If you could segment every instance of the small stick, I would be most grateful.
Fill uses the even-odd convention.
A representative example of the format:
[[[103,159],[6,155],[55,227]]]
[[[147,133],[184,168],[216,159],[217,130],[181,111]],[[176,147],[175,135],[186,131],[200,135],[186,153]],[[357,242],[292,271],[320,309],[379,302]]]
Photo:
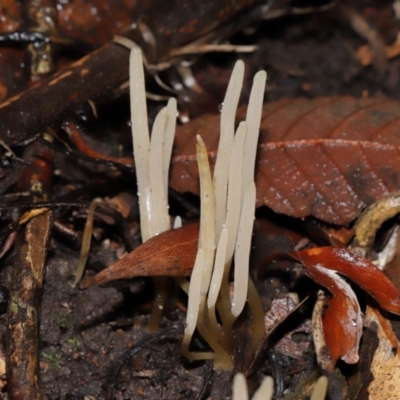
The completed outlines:
[[[18,250],[12,272],[8,313],[6,347],[7,367],[7,383],[9,399],[14,400],[26,399],[41,400],[44,396],[40,387],[39,378],[39,315],[43,277],[49,235],[51,223],[51,210],[32,218],[21,231],[17,240]],[[45,200],[49,189],[52,169],[52,151],[35,142],[27,149],[26,157],[31,163],[24,173],[21,184],[21,190],[29,189],[34,192],[36,201]]]
[[[23,142],[59,120],[64,116],[91,100],[96,103],[109,101],[118,96],[120,86],[128,79],[128,69],[129,51],[117,43],[109,42],[66,68],[45,79],[35,86],[7,100],[0,105],[0,132],[5,143],[10,146]],[[167,16],[164,7],[152,7],[150,12],[144,13],[143,18],[145,22],[138,24],[138,29],[131,31],[130,39],[143,49],[150,67],[156,70],[168,67],[180,61],[179,56],[171,59],[173,51],[184,52],[186,48],[193,49],[193,45],[201,47],[208,43],[214,43],[223,39],[251,24],[261,18],[260,8],[264,5],[260,0],[222,0],[211,2],[201,1],[201,14],[194,15],[191,0],[173,1]],[[145,41],[151,36],[150,44]],[[173,8],[179,7],[179,13]]]

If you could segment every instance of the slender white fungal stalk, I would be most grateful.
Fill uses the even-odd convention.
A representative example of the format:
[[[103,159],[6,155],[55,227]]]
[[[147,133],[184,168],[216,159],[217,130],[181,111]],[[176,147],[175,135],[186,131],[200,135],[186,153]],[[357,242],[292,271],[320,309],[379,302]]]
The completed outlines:
[[[203,249],[204,253],[204,265],[205,270],[202,278],[201,291],[204,302],[209,289],[214,261],[215,246],[215,204],[213,187],[206,146],[199,135],[197,137],[197,156],[199,169],[200,185],[201,212],[200,219],[200,225],[199,248]]]
[[[187,313],[185,335],[188,334],[192,335],[195,329],[198,318],[200,300],[201,292],[201,284],[202,277],[204,270],[204,251],[200,248],[197,253],[196,258],[191,277],[192,282],[189,288],[188,308]]]
[[[161,110],[157,116],[153,126],[151,144],[150,142],[147,117],[146,97],[142,53],[139,47],[133,47],[130,56],[130,88],[132,131],[133,142],[137,179],[142,238],[143,242],[160,233],[170,229],[170,225],[168,209],[168,191],[167,184],[169,167],[176,121],[176,101],[172,98],[166,107]],[[153,277],[155,288],[155,298],[148,327],[150,331],[157,331],[164,305],[170,286],[170,280],[163,277]]]
[[[255,208],[256,190],[255,183],[251,182],[246,190],[241,214],[235,252],[234,286],[233,300],[231,312],[235,317],[239,316],[243,309],[247,298],[249,273],[249,261]]]
[[[214,264],[214,268],[209,290],[207,302],[208,314],[210,323],[210,327],[214,335],[218,336],[221,334],[219,326],[217,322],[216,313],[215,309],[216,307],[217,300],[220,290],[225,268],[225,262],[228,238],[229,234],[227,228],[223,228],[220,237],[217,248]]]
[[[241,373],[237,373],[234,378],[233,383],[233,400],[248,400],[249,397],[248,392],[247,384],[245,376]],[[271,400],[273,396],[273,391],[274,385],[273,380],[270,376],[266,376],[263,380],[260,386],[254,394],[251,400]]]
[[[195,298],[199,306],[193,308],[193,314],[190,318],[197,321],[197,329],[201,335],[213,349],[213,353],[190,353],[188,349],[193,331],[189,330],[183,345],[183,352],[188,359],[195,360],[213,358],[215,366],[221,369],[230,369],[232,366],[230,357],[226,349],[222,344],[218,332],[211,332],[209,324],[208,315],[206,312],[206,300],[211,280],[213,270],[215,247],[215,209],[214,194],[206,147],[200,136],[197,136],[197,158],[199,171],[200,183],[201,212],[199,244],[199,250],[203,255],[203,262],[198,266],[202,268],[202,273],[191,277],[189,289],[189,302],[191,301],[192,285],[197,296],[199,290],[199,296]]]
[[[235,247],[241,209],[242,197],[242,180],[241,173],[243,169],[244,144],[245,144],[247,133],[247,123],[243,120],[239,125],[235,136],[229,170],[229,184],[227,201],[227,208],[225,225],[231,233],[228,241],[227,254],[227,262],[232,259]]]
[[[164,135],[168,116],[166,106],[157,115],[153,125],[150,147],[149,158],[149,178],[152,214],[151,227],[152,237],[162,232],[170,229],[170,224],[168,210],[168,201],[166,192],[164,188],[163,181],[160,175],[163,171],[164,164],[163,160],[164,146]]]
[[[232,327],[235,320],[242,311],[249,293],[250,310],[262,321],[256,324],[254,330],[258,344],[264,333],[263,322],[263,310],[254,287],[249,277],[249,259],[255,206],[256,192],[254,181],[254,168],[266,74],[258,73],[255,78],[250,98],[249,110],[246,122],[241,122],[234,137],[235,115],[243,81],[244,67],[243,62],[238,62],[232,74],[222,111],[220,140],[212,185],[206,148],[201,138],[197,137],[197,156],[199,168],[201,208],[199,246],[204,252],[204,268],[201,284],[197,324],[199,332],[215,352],[214,365],[230,366],[228,360],[234,346]],[[231,263],[235,253],[234,291],[232,302],[229,292],[229,278]],[[222,327],[217,323],[216,306],[222,323]],[[215,258],[215,246],[218,241],[218,246]]]
[[[227,247],[228,237],[229,236],[227,228],[223,228],[221,233],[219,242],[217,248],[212,279],[210,285],[209,295],[207,301],[207,305],[209,309],[213,307],[215,308],[222,280],[224,269],[226,251]]]
[[[247,295],[248,299],[248,304],[253,321],[254,325],[253,334],[253,340],[252,342],[254,350],[257,350],[259,346],[262,342],[264,338],[265,334],[264,311],[262,303],[258,293],[251,278],[249,276],[248,283]]]
[[[170,163],[175,133],[176,128],[177,106],[177,102],[175,98],[170,98],[167,105],[168,118],[165,130],[164,144],[163,165],[162,169],[163,179],[163,184],[166,198],[168,198],[168,179]]]
[[[204,251],[200,248],[197,253],[194,267],[192,272],[188,296],[188,305],[186,323],[182,345],[182,352],[184,356],[191,360],[200,359],[210,359],[214,358],[214,354],[210,352],[204,353],[191,353],[189,350],[190,343],[198,320],[201,294],[201,283],[204,270]]]
[[[216,202],[216,238],[218,239],[225,221],[226,215],[226,203],[228,180],[229,166],[234,135],[235,116],[243,83],[244,69],[244,62],[240,60],[236,62],[231,76],[226,93],[222,107],[221,115],[220,132],[218,151],[218,156],[215,164],[214,173],[214,187]]]
[[[143,243],[152,237],[151,225],[152,213],[151,194],[149,184],[149,157],[150,145],[149,132],[147,118],[147,112],[144,75],[143,66],[143,61],[141,49],[137,47],[133,47],[130,54],[130,66],[129,70],[130,76],[130,94],[131,116],[131,124],[136,171],[138,187],[139,204],[141,220],[141,230]]]
[[[240,123],[235,136],[231,156],[229,170],[229,180],[228,195],[226,201],[227,204],[225,225],[230,233],[228,239],[226,256],[223,279],[221,285],[221,294],[218,309],[223,319],[227,317],[230,313],[231,306],[231,302],[229,290],[229,275],[236,242],[238,228],[241,209],[242,195],[242,183],[241,174],[243,166],[243,151],[247,130],[247,125],[244,121]]]

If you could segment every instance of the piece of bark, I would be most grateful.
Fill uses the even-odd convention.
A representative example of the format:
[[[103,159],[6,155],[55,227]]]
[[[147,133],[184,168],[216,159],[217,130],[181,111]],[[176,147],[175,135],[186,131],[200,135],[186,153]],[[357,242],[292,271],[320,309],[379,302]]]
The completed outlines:
[[[370,327],[373,323],[378,326],[377,334],[379,342],[374,354],[370,368],[371,373],[373,377],[368,386],[367,391],[370,399],[379,400],[390,399],[394,399],[398,398],[398,390],[400,382],[400,367],[399,344],[392,329],[388,320],[382,316],[380,312],[374,308],[368,307],[366,313],[365,322],[365,326]]]
[[[51,220],[51,212],[47,211],[31,219],[21,231],[16,244],[18,249],[11,276],[10,299],[8,310],[6,354],[7,352],[7,383],[9,399],[14,400],[30,399],[37,400],[44,398],[39,381],[39,314],[44,271]],[[34,164],[27,167],[23,178],[22,187],[28,186],[35,197],[36,201],[45,199],[50,182],[52,167],[52,152],[36,143],[27,148],[28,155],[27,159]]]
[[[0,105],[0,130],[3,134],[3,139],[7,144],[12,145],[28,139],[46,127],[50,126],[63,115],[76,108],[89,99],[95,100],[99,98],[106,99],[113,95],[113,90],[121,84],[128,76],[129,51],[119,45],[113,43],[109,43],[89,55],[74,63],[69,67],[53,75],[39,84],[9,99]]]

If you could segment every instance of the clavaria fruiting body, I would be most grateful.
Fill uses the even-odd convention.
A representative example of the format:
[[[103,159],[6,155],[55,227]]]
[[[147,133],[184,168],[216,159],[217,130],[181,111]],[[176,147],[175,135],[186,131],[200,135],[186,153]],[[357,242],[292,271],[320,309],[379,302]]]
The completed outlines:
[[[141,232],[143,242],[160,233],[170,229],[170,223],[168,209],[168,174],[176,122],[177,107],[175,99],[170,99],[168,105],[159,112],[155,120],[150,141],[147,119],[146,97],[142,53],[139,47],[133,47],[130,56],[130,86],[131,120],[132,133],[138,189],[139,206],[141,221]],[[153,279],[155,284],[155,298],[152,315],[149,324],[149,330],[154,331],[158,329],[158,325],[167,293],[170,280],[162,277],[158,277]]]
[[[235,117],[244,76],[244,63],[238,60],[234,68],[223,105],[221,117],[221,132],[217,158],[213,177],[209,166],[207,150],[201,137],[197,137],[197,157],[199,170],[201,207],[199,245],[190,285],[184,278],[175,280],[189,296],[186,328],[181,352],[190,360],[213,359],[216,368],[231,368],[234,343],[232,328],[235,321],[242,311],[247,301],[254,323],[254,349],[259,345],[264,335],[264,314],[261,302],[249,275],[249,261],[256,197],[254,178],[254,169],[266,77],[266,73],[262,70],[256,74],[251,92],[246,120],[240,123],[235,134]],[[167,197],[168,173],[175,129],[177,108],[175,99],[170,99],[167,106],[160,111],[155,120],[150,140],[147,122],[147,112],[142,53],[138,47],[132,47],[130,59],[130,80],[131,122],[137,179],[142,238],[144,242],[170,228]],[[155,282],[156,295],[149,330],[157,329],[169,283],[163,277],[156,277]],[[211,351],[194,353],[189,350],[192,335],[196,329],[211,347]],[[230,273],[234,264],[233,283],[233,296],[230,295]]]
[[[230,368],[234,344],[232,328],[235,321],[242,311],[247,300],[254,319],[256,341],[254,347],[260,343],[264,335],[263,308],[249,276],[249,259],[256,198],[256,190],[254,182],[254,168],[266,76],[264,70],[256,74],[251,94],[246,121],[241,122],[234,136],[235,115],[243,80],[244,66],[243,61],[238,61],[233,71],[222,109],[220,142],[212,181],[205,145],[200,137],[197,138],[197,156],[199,171],[201,208],[199,250],[198,260],[195,264],[189,290],[188,315],[190,319],[185,331],[182,350],[184,355],[191,360],[213,357],[215,368]],[[214,352],[193,353],[189,351],[190,340],[195,326]],[[230,294],[230,270],[234,259],[233,297]],[[196,304],[191,299],[192,293],[196,295]],[[216,311],[220,320],[219,324]]]
[[[246,380],[245,376],[241,373],[237,373],[234,378],[233,383],[233,400],[248,400],[249,398]],[[273,392],[274,386],[273,380],[270,376],[266,376],[263,380],[260,386],[254,394],[251,400],[271,400],[273,395],[274,391]]]
[[[240,373],[235,375],[233,382],[233,400],[248,400],[249,398],[247,386],[246,379],[244,375]],[[273,380],[270,376],[266,376],[263,380],[260,386],[253,395],[252,400],[271,400],[273,396],[274,390],[274,385]],[[310,400],[324,400],[327,392],[328,380],[324,375],[318,378],[315,384],[311,395]]]

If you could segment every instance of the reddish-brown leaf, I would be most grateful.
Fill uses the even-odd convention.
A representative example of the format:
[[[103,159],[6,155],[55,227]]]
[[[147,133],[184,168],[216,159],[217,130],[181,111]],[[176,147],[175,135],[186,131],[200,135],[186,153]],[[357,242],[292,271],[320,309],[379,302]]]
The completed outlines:
[[[325,343],[330,351],[333,362],[341,358],[348,363],[354,363],[358,361],[358,350],[362,329],[362,324],[359,306],[354,293],[350,287],[337,273],[345,276],[357,284],[378,301],[381,307],[390,312],[400,315],[400,293],[385,275],[371,262],[358,254],[342,248],[322,247],[288,253],[304,265],[307,273],[312,279],[323,286],[331,292],[332,298],[323,297],[326,307],[320,317],[322,324]]]
[[[256,172],[257,206],[266,204],[276,212],[302,218],[311,215],[328,222],[340,225],[348,224],[356,218],[362,210],[386,194],[399,190],[400,174],[400,102],[395,100],[367,98],[359,99],[348,97],[324,97],[316,99],[285,99],[266,104],[263,109]],[[178,128],[176,136],[170,177],[170,186],[181,192],[199,193],[198,169],[196,158],[196,135],[200,134],[206,143],[212,165],[215,160],[219,137],[219,115],[206,115]],[[92,150],[78,137],[74,137],[79,148],[87,154],[93,154]],[[246,109],[239,108],[238,119],[244,119]],[[133,164],[131,159],[114,159],[120,163]],[[98,158],[111,158],[95,153]]]
[[[139,276],[189,276],[193,268],[198,246],[199,224],[195,223],[180,228],[167,231],[160,234],[148,240],[125,257],[111,265],[93,277],[87,278],[82,282],[81,287],[84,288],[105,283],[111,281],[121,279],[126,279]]]
[[[333,272],[321,267],[315,275],[329,285],[329,289],[332,294],[331,299],[320,292],[318,300],[315,311],[312,319],[319,318],[318,326],[313,327],[319,331],[322,327],[323,341],[329,351],[333,365],[340,358],[347,363],[352,364],[357,362],[359,358],[358,349],[363,327],[360,309],[356,296],[350,286],[340,277]],[[314,338],[319,337],[314,330]],[[323,301],[320,307],[318,301]],[[318,348],[317,342],[315,347]]]
[[[325,247],[319,247],[298,252],[296,251],[288,254],[304,265],[309,276],[317,282],[329,290],[329,282],[325,282],[323,278],[317,273],[320,267],[336,272],[347,277],[376,299],[382,308],[392,313],[400,315],[400,293],[387,277],[370,261],[363,257],[349,250],[341,248]]]
[[[359,215],[360,211],[384,195],[398,189],[400,180],[400,158],[398,150],[400,143],[400,102],[395,100],[367,98],[357,99],[350,97],[325,97],[316,99],[285,99],[264,105],[256,173],[257,205],[266,204],[276,212],[302,218],[311,215],[331,223],[347,224]],[[195,135],[201,134],[210,152],[211,159],[215,159],[219,133],[219,116],[207,115],[179,128],[176,136],[174,157],[171,172],[171,186],[178,191],[198,192],[198,175],[195,154]],[[238,111],[238,119],[243,119],[245,112],[243,108]]]

